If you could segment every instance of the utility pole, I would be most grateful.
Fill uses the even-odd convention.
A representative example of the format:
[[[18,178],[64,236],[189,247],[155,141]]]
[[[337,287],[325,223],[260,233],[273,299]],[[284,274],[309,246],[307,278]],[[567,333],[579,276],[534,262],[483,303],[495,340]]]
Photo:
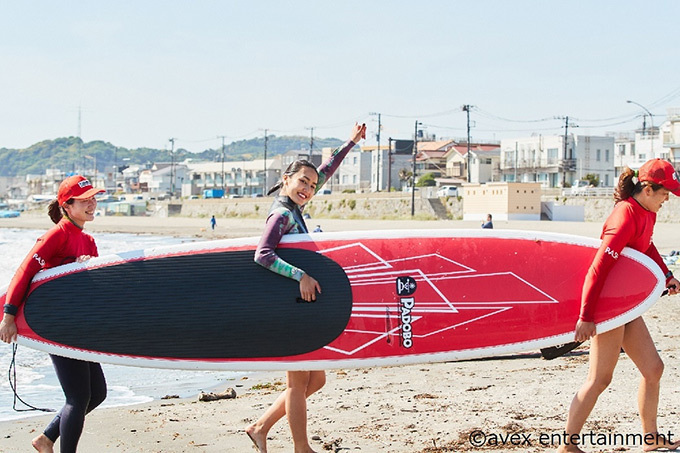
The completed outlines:
[[[411,216],[413,217],[415,213],[415,191],[416,169],[417,143],[418,131],[418,126],[423,124],[416,120],[415,123],[414,139],[413,150],[413,157],[412,176],[411,193],[412,191],[411,204]]]
[[[174,146],[175,138],[170,138],[169,140],[171,144],[171,169],[170,173],[171,177],[171,198],[174,198],[175,187],[174,166]]]
[[[566,165],[567,156],[568,136],[569,118],[567,115],[565,118],[565,130],[563,142],[563,166],[562,187],[564,188],[566,184],[566,170],[567,172]]]
[[[268,138],[267,129],[265,129],[264,132],[264,169],[263,190],[263,196],[266,195],[267,190],[267,152]]]
[[[225,173],[224,169],[225,155],[225,136],[221,135],[223,136],[217,136],[222,139],[221,158],[221,179],[223,195],[224,197],[225,191]]]
[[[387,175],[388,179],[387,184],[387,191],[391,193],[391,163],[392,145],[392,141],[393,141],[392,137],[389,137],[388,141],[389,145],[388,150],[388,171]]]
[[[468,104],[462,106],[462,110],[467,113],[467,152],[466,156],[467,164],[467,182],[471,184],[471,170],[470,137],[470,110],[472,106]]]
[[[631,100],[628,100],[625,102],[636,105],[643,109],[649,116],[651,125],[651,135],[650,140],[651,158],[654,158],[656,156],[654,152],[654,126],[652,113],[643,105]],[[643,136],[648,136],[646,125],[646,117],[647,116],[643,115]],[[673,155],[671,152],[671,156]]]
[[[309,128],[311,132],[310,135],[310,142],[309,157],[309,161],[312,162],[313,162],[312,157],[313,147],[314,139],[313,134],[314,128],[312,127],[310,128]]]
[[[381,160],[382,155],[381,150],[380,142],[381,132],[381,113],[370,112],[370,115],[378,115],[378,127],[376,135],[377,137],[377,146],[378,144],[377,150],[378,154],[377,155],[377,192],[380,192],[380,175],[382,171]]]

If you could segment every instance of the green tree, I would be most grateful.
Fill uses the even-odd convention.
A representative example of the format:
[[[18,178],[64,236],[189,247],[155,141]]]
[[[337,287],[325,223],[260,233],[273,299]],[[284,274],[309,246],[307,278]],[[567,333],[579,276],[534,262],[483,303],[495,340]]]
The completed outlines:
[[[416,184],[417,187],[429,187],[437,185],[433,173],[427,173],[425,174],[419,178]]]
[[[590,185],[593,187],[598,187],[599,185],[599,176],[596,174],[589,173],[588,175],[587,173],[583,179],[589,181]]]

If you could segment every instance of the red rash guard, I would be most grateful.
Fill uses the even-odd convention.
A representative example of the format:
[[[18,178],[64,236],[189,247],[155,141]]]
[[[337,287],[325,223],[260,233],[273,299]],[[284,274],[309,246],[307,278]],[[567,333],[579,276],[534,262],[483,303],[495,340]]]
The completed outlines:
[[[98,251],[94,239],[64,217],[60,222],[38,239],[35,245],[24,260],[15,274],[7,290],[6,301],[3,312],[15,315],[23,302],[32,279],[39,271],[60,265],[75,262],[78,257],[85,255],[98,256]]]
[[[644,209],[637,201],[631,197],[617,203],[613,211],[605,222],[601,237],[602,243],[594,258],[586,276],[583,288],[581,310],[579,320],[586,322],[594,322],[594,313],[595,307],[608,273],[615,264],[622,250],[626,246],[641,252],[648,256],[658,264],[666,275],[668,269],[652,241],[653,230],[656,219],[656,213]]]

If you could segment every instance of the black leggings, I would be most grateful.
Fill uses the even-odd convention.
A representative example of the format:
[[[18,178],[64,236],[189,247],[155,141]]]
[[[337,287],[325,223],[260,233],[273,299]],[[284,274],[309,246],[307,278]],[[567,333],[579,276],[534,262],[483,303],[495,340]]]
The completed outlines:
[[[54,419],[50,423],[44,431],[45,436],[54,442],[61,436],[60,447],[61,453],[69,453],[76,452],[77,445],[83,428],[85,415],[98,406],[106,397],[106,382],[100,364],[73,359],[54,355],[50,355],[59,381],[63,390],[66,400],[65,404]]]

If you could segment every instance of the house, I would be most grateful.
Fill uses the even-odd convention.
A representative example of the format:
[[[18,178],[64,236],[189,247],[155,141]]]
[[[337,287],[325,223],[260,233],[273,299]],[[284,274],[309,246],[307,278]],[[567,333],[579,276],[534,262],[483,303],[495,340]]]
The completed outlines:
[[[446,156],[448,152],[456,143],[454,140],[447,140],[443,141],[420,141],[417,143],[418,153],[416,160],[416,175],[419,176],[429,173],[433,174],[434,178],[440,178],[446,175]]]
[[[470,143],[469,147],[470,151],[470,156],[467,155],[468,147],[467,143],[457,143],[450,147],[444,157],[446,161],[446,179],[441,181],[440,184],[458,184],[462,181],[468,182],[468,164],[470,169],[470,182],[478,184],[493,181],[500,181],[500,143],[488,142],[482,142],[478,143]]]

